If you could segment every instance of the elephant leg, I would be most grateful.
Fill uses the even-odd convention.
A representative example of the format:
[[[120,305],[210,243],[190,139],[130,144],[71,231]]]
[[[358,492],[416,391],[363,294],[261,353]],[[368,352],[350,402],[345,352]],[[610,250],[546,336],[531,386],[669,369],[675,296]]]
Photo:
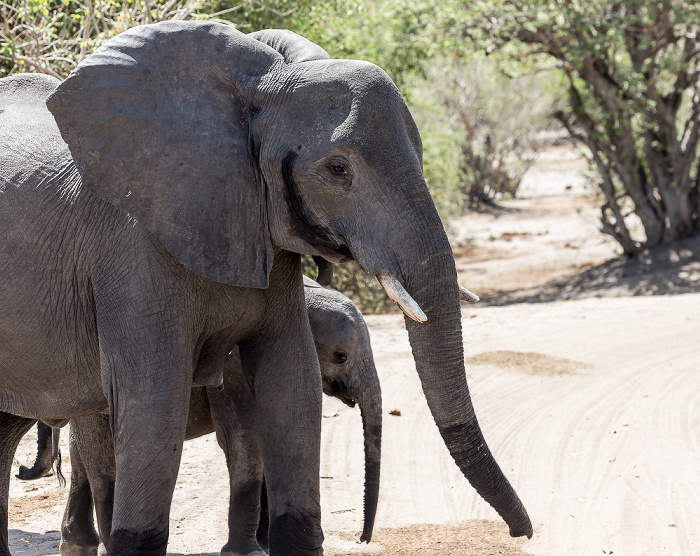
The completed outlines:
[[[225,453],[229,475],[230,489],[229,517],[228,521],[229,531],[228,541],[221,550],[221,556],[263,556],[265,553],[256,539],[260,516],[260,496],[263,475],[261,455],[254,420],[254,399],[240,367],[240,359],[237,353],[230,357],[230,365],[224,370],[224,388],[220,390],[216,388],[207,388],[211,411],[219,444]]]
[[[263,480],[260,498],[260,518],[256,536],[259,544],[265,551],[269,551],[269,528],[270,524],[269,513],[269,508],[266,485],[264,479]]]
[[[111,532],[107,548],[110,556],[139,554],[153,556],[166,554],[169,531],[169,513],[179,467],[185,433],[193,368],[192,363],[192,350],[181,354],[174,344],[171,349],[166,348],[166,362],[147,364],[138,369],[124,369],[127,359],[136,360],[153,357],[141,343],[142,353],[134,354],[125,349],[120,353],[110,349],[112,355],[124,360],[109,365],[111,383],[108,396],[116,468]],[[96,483],[92,485],[94,499],[99,496]]]
[[[17,476],[20,480],[32,480],[51,475],[52,473],[52,428],[40,421],[37,423],[37,456],[34,464],[31,468],[21,465]]]
[[[133,555],[166,556],[169,532],[169,515],[184,442],[192,383],[194,356],[201,330],[192,307],[192,293],[178,289],[191,285],[186,279],[173,285],[168,265],[151,264],[142,253],[136,252],[135,273],[122,283],[108,273],[96,280],[97,323],[100,343],[102,385],[109,407],[109,424],[114,447],[115,475],[112,522],[107,549],[109,556]],[[95,501],[99,493],[82,450]]]
[[[98,553],[98,545],[102,539],[103,547],[108,545],[111,528],[115,474],[115,466],[112,437],[109,428],[109,418],[105,415],[90,415],[74,419],[71,423],[70,445],[71,465],[71,485],[62,523],[60,552],[62,556],[92,556]],[[93,516],[93,506],[97,515],[100,537],[95,530]]]
[[[243,371],[249,376],[255,399],[254,408],[255,424],[260,445],[268,494],[270,521],[270,555],[322,555],[323,534],[321,529],[320,488],[321,379],[318,360],[308,321],[298,256],[291,271],[281,281],[276,271],[283,270],[283,254],[277,254],[270,278],[270,285],[266,292],[268,306],[276,309],[268,313],[259,336],[239,344]]]
[[[269,546],[271,555],[285,554],[322,554],[323,533],[320,526],[319,475],[321,392],[321,381],[317,363],[311,360],[305,370],[293,369],[290,374],[295,378],[287,379],[274,373],[271,378],[267,364],[258,367],[255,382],[256,401],[255,408],[255,420],[263,459],[269,506]],[[293,381],[294,387],[280,396],[279,387],[273,389],[272,384],[283,380]],[[277,369],[285,369],[290,364],[278,360],[273,366]]]
[[[0,411],[0,527],[1,531],[0,540],[0,556],[10,556],[8,537],[8,520],[9,488],[12,464],[17,447],[22,437],[34,424],[36,420],[16,416]]]
[[[107,547],[109,556],[140,554],[150,556],[165,555],[169,533],[169,521],[170,507],[177,477],[184,439],[190,387],[188,382],[186,390],[176,393],[163,386],[156,403],[150,397],[155,394],[147,392],[145,399],[143,393],[122,387],[119,392],[119,404],[113,408],[113,433],[116,468],[116,478],[111,531]],[[93,496],[97,494],[93,484]],[[183,377],[179,382],[186,383]],[[189,369],[191,374],[191,357]]]
[[[256,421],[261,442],[269,507],[269,549],[272,556],[280,554],[322,554],[323,535],[320,522],[320,495],[318,491],[319,467],[317,447],[321,432],[313,427],[311,421],[315,412],[308,407],[321,406],[319,377],[319,401],[302,396],[288,405],[267,397],[267,393],[256,388],[260,403],[256,404]],[[280,412],[283,408],[296,415],[286,415],[291,421],[304,422],[299,430],[285,421]],[[305,411],[295,412],[289,408],[305,406]],[[301,385],[302,390],[311,385]]]

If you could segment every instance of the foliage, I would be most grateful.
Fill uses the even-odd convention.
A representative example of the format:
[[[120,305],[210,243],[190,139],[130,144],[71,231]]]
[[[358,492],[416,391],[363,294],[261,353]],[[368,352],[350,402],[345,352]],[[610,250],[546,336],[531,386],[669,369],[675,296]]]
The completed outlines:
[[[330,287],[344,294],[354,302],[364,314],[398,312],[395,303],[388,298],[375,277],[364,273],[355,262],[334,265],[334,277],[331,283]],[[311,257],[307,255],[302,255],[302,271],[311,278],[315,279],[317,275],[317,268]]]
[[[425,60],[438,52],[439,44],[432,39],[437,30],[434,13],[440,3],[435,0],[393,0],[385,2],[362,0],[261,0],[255,3],[226,0],[216,0],[215,9],[230,5],[234,6],[211,14],[229,19],[245,32],[268,28],[285,27],[322,46],[335,58],[358,59],[369,61],[382,67],[398,85],[402,85],[411,74],[422,73]],[[241,10],[236,7],[244,4],[246,9]]]
[[[468,61],[457,59],[445,63],[443,68],[436,70],[436,64],[431,65],[427,81],[433,94],[446,109],[454,133],[459,136],[460,162],[460,191],[464,209],[477,209],[485,204],[489,205],[501,198],[515,197],[522,178],[534,159],[537,152],[550,141],[544,133],[552,127],[550,115],[555,99],[553,91],[542,86],[544,82],[552,79],[551,73],[524,74],[512,77],[504,74],[493,59],[473,56]]]
[[[0,77],[23,71],[33,71],[45,73],[61,78],[66,76],[80,61],[111,37],[135,25],[165,20],[197,18],[205,3],[200,0],[168,0],[163,2],[144,0],[88,0],[84,3],[78,0],[7,0],[0,3]]]
[[[423,172],[434,202],[443,220],[462,212],[463,205],[461,192],[460,151],[461,132],[435,93],[434,88],[424,79],[413,76],[404,87],[410,94],[407,101],[421,135],[423,146]]]
[[[332,55],[343,57],[358,50],[362,25],[362,4],[352,1],[324,2],[320,0],[304,0],[293,2],[289,0],[84,0],[9,0],[0,2],[0,76],[26,71],[34,71],[64,77],[85,57],[110,38],[136,25],[168,20],[203,19],[225,22],[247,33],[266,28],[289,28],[322,45],[328,45]],[[356,20],[347,27],[347,19]]]
[[[516,59],[532,64],[546,63],[562,72],[568,82],[568,103],[556,116],[573,136],[586,144],[600,176],[600,189],[605,200],[601,210],[602,231],[615,237],[627,254],[633,255],[642,248],[680,239],[700,232],[700,175],[698,168],[700,123],[700,2],[678,0],[631,0],[627,2],[608,0],[512,0],[505,2],[479,1],[469,21],[461,21],[463,34],[471,37],[488,51],[508,47]],[[644,229],[644,237],[640,243],[633,238],[628,225],[629,210],[639,217]]]
[[[37,71],[63,78],[85,57],[111,37],[135,25],[174,19],[206,19],[226,22],[247,33],[266,28],[288,28],[323,46],[334,57],[363,59],[379,64],[399,83],[410,73],[419,69],[432,43],[424,28],[430,28],[430,2],[415,4],[406,0],[399,0],[383,3],[351,0],[60,0],[9,0],[0,2],[0,76],[23,71]]]

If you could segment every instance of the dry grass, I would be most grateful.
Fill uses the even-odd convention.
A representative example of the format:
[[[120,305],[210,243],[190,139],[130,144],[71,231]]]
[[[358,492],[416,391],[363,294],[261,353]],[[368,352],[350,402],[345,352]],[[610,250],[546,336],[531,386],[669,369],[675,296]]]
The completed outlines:
[[[465,365],[491,365],[503,368],[509,368],[533,375],[563,375],[574,374],[578,370],[590,367],[589,364],[544,354],[532,352],[521,352],[504,350],[485,352],[465,359]]]
[[[9,507],[10,521],[16,523],[25,521],[57,506],[63,506],[66,501],[68,493],[68,489],[56,485],[56,487],[35,495],[28,495],[9,499]]]
[[[526,542],[525,538],[513,539],[508,534],[507,528],[504,523],[484,520],[474,520],[458,525],[416,525],[391,529],[380,529],[376,531],[370,545],[361,545],[369,548],[376,543],[382,546],[377,552],[376,547],[370,552],[384,556],[413,556],[419,554],[433,554],[443,556],[527,556],[521,548]],[[327,554],[334,556],[356,556],[361,550],[357,552],[342,551],[336,552],[327,551]],[[352,541],[352,537],[344,533],[339,533],[345,540]]]

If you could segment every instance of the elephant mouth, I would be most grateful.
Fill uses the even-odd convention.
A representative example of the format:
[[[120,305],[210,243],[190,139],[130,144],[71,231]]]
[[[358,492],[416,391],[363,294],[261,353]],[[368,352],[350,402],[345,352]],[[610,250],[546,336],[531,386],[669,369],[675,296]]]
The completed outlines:
[[[323,381],[323,391],[326,395],[337,398],[350,408],[354,408],[356,404],[356,400],[348,395],[346,385],[340,380],[334,379],[324,380]]]

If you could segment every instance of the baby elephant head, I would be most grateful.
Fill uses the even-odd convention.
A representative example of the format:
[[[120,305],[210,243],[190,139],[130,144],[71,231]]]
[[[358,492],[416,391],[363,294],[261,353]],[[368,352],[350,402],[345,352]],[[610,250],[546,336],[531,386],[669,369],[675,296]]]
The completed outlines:
[[[308,313],[320,365],[324,393],[339,399],[350,407],[359,406],[363,420],[365,451],[365,488],[364,513],[365,519],[361,540],[369,542],[371,538],[377,506],[380,470],[382,423],[382,406],[380,385],[375,366],[367,327],[357,306],[346,297],[338,292],[326,289],[305,277],[305,294]]]

